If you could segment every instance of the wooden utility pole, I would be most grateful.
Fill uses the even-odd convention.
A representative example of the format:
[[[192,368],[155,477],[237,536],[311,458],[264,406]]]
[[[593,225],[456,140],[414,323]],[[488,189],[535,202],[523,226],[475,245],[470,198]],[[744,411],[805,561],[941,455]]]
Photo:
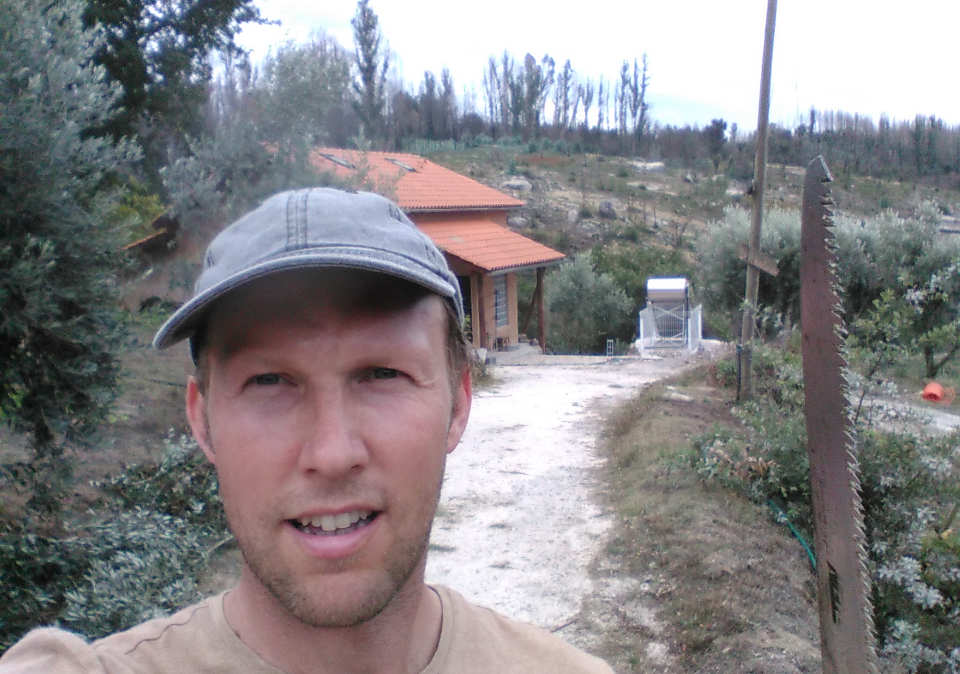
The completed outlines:
[[[753,187],[753,205],[746,271],[746,286],[739,348],[739,367],[738,400],[749,400],[753,394],[752,369],[752,342],[755,320],[755,312],[758,296],[759,268],[751,262],[759,256],[762,219],[765,176],[773,44],[776,18],[777,0],[768,0],[765,31],[757,130],[755,164]]]

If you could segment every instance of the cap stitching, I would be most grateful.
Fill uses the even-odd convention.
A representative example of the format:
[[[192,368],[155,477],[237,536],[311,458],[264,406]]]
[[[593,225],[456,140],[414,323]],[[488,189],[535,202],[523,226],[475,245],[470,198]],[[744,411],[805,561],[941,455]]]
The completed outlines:
[[[298,249],[306,247],[308,238],[307,233],[308,229],[309,207],[309,199],[313,189],[301,190],[301,201],[297,223],[298,227],[297,232],[298,237],[297,244]]]
[[[291,246],[291,242],[293,234],[292,229],[293,224],[292,221],[291,209],[293,205],[293,201],[296,193],[288,193],[285,206],[285,228],[286,238],[284,243],[283,250],[288,250]]]

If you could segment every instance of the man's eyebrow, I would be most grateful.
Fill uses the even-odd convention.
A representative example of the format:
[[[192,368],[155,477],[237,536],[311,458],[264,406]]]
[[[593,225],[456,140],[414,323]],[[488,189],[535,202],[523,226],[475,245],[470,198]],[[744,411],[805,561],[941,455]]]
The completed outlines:
[[[222,335],[215,339],[210,339],[209,333],[206,344],[206,349],[210,352],[216,352],[218,359],[222,361],[229,360],[242,350],[242,348],[245,343],[245,331],[231,331],[230,334]]]

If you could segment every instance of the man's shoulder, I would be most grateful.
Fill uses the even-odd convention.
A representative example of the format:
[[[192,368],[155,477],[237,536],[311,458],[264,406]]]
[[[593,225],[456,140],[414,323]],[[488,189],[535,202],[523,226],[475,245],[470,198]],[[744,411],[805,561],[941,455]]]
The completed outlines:
[[[22,672],[47,672],[54,674],[81,672],[97,673],[104,671],[90,644],[78,635],[61,629],[47,627],[34,629],[7,650],[0,659],[0,674],[12,674]]]
[[[472,604],[456,592],[444,587],[435,587],[442,600],[444,615],[440,641],[435,658],[424,674],[445,671],[474,672],[554,672],[560,674],[611,674],[611,668],[600,659],[576,648],[553,634],[535,626],[508,618],[490,609]]]
[[[219,619],[222,614],[222,595],[207,599],[168,616],[151,620],[124,631],[90,642],[75,634],[57,628],[44,628],[33,630],[5,653],[0,662],[0,674],[44,671],[56,674],[78,672],[145,672],[186,671],[183,667],[190,663],[187,669],[202,670],[202,666],[214,663],[212,659],[230,657],[229,643],[232,633],[224,634]]]

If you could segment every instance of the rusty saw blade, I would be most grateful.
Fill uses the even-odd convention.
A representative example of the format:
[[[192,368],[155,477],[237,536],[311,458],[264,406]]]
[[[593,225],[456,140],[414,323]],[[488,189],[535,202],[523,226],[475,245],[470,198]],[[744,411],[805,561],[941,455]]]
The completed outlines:
[[[805,408],[817,567],[817,579],[823,671],[829,673],[877,672],[869,577],[867,571],[858,461],[847,396],[846,365],[843,353],[843,325],[835,275],[836,257],[832,222],[831,175],[822,157],[818,156],[807,167],[803,191],[801,243],[801,323]]]

